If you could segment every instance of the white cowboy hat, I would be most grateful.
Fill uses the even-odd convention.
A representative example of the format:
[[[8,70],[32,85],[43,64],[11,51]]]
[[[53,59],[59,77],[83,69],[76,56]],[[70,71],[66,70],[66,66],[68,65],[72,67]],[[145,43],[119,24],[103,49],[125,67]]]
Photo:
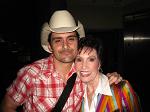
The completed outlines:
[[[48,41],[48,37],[51,32],[62,33],[66,32],[70,32],[77,31],[79,35],[80,38],[85,37],[85,32],[82,24],[78,21],[78,25],[76,25],[75,21],[72,15],[66,10],[58,10],[60,11],[55,11],[51,17],[50,22],[49,20],[49,25],[47,22],[43,24],[41,34],[41,44],[44,50],[50,53],[52,52],[48,49],[49,42]]]

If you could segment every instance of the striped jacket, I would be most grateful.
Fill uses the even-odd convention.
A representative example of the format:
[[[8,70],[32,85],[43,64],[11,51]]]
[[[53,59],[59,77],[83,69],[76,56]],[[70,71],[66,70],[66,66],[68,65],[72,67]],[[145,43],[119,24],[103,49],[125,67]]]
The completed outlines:
[[[102,95],[104,94],[100,95],[100,99],[97,100],[99,101],[97,105],[96,112],[141,112],[141,108],[139,98],[138,96],[134,91],[130,84],[127,80],[125,80],[123,81],[116,85],[117,84],[115,84],[111,86],[112,96]],[[84,102],[82,102],[82,106],[81,107],[80,112],[84,112]]]

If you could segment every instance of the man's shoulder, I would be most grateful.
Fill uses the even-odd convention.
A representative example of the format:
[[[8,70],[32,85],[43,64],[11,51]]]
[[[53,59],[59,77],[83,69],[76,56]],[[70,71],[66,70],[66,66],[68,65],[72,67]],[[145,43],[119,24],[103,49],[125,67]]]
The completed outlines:
[[[29,64],[25,65],[25,67],[32,66],[37,66],[35,67],[40,66],[50,63],[51,63],[50,58],[48,57],[44,58],[41,58],[43,59],[36,60]]]
[[[45,57],[47,58],[43,58],[35,61],[28,65],[29,66],[35,65],[39,65],[48,64],[46,63],[51,62],[49,57]]]
[[[47,58],[43,58],[35,61],[31,63],[26,65],[19,70],[19,74],[21,72],[31,73],[32,74],[37,74],[38,73],[46,67],[51,63],[49,57],[45,57]]]

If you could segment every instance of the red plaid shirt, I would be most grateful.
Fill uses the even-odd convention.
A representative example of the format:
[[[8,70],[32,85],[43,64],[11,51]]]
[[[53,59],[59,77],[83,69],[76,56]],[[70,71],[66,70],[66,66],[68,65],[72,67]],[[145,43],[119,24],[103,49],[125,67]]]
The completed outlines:
[[[50,56],[50,57],[37,61],[19,70],[17,79],[13,82],[13,83],[8,89],[8,93],[10,96],[16,103],[23,104],[24,112],[47,112],[51,110],[55,105],[61,94],[65,86],[64,82],[63,81],[60,77],[59,73],[56,72],[54,68],[53,60],[53,56]],[[64,112],[75,112],[79,111],[79,107],[80,108],[83,95],[83,84],[79,78],[77,77],[75,84],[67,101],[63,109]],[[75,71],[74,65],[70,71],[69,76],[70,77]]]

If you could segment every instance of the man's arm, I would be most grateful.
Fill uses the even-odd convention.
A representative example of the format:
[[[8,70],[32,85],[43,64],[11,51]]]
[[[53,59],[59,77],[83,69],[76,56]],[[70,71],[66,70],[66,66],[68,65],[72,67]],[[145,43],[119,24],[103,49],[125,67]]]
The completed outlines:
[[[122,78],[119,73],[115,72],[111,73],[107,73],[106,76],[108,77],[109,81],[109,83],[110,85],[114,83],[117,84],[121,81],[122,81]]]
[[[18,106],[8,94],[6,94],[2,102],[2,106],[1,104],[2,108],[2,112],[16,112],[16,110]]]

